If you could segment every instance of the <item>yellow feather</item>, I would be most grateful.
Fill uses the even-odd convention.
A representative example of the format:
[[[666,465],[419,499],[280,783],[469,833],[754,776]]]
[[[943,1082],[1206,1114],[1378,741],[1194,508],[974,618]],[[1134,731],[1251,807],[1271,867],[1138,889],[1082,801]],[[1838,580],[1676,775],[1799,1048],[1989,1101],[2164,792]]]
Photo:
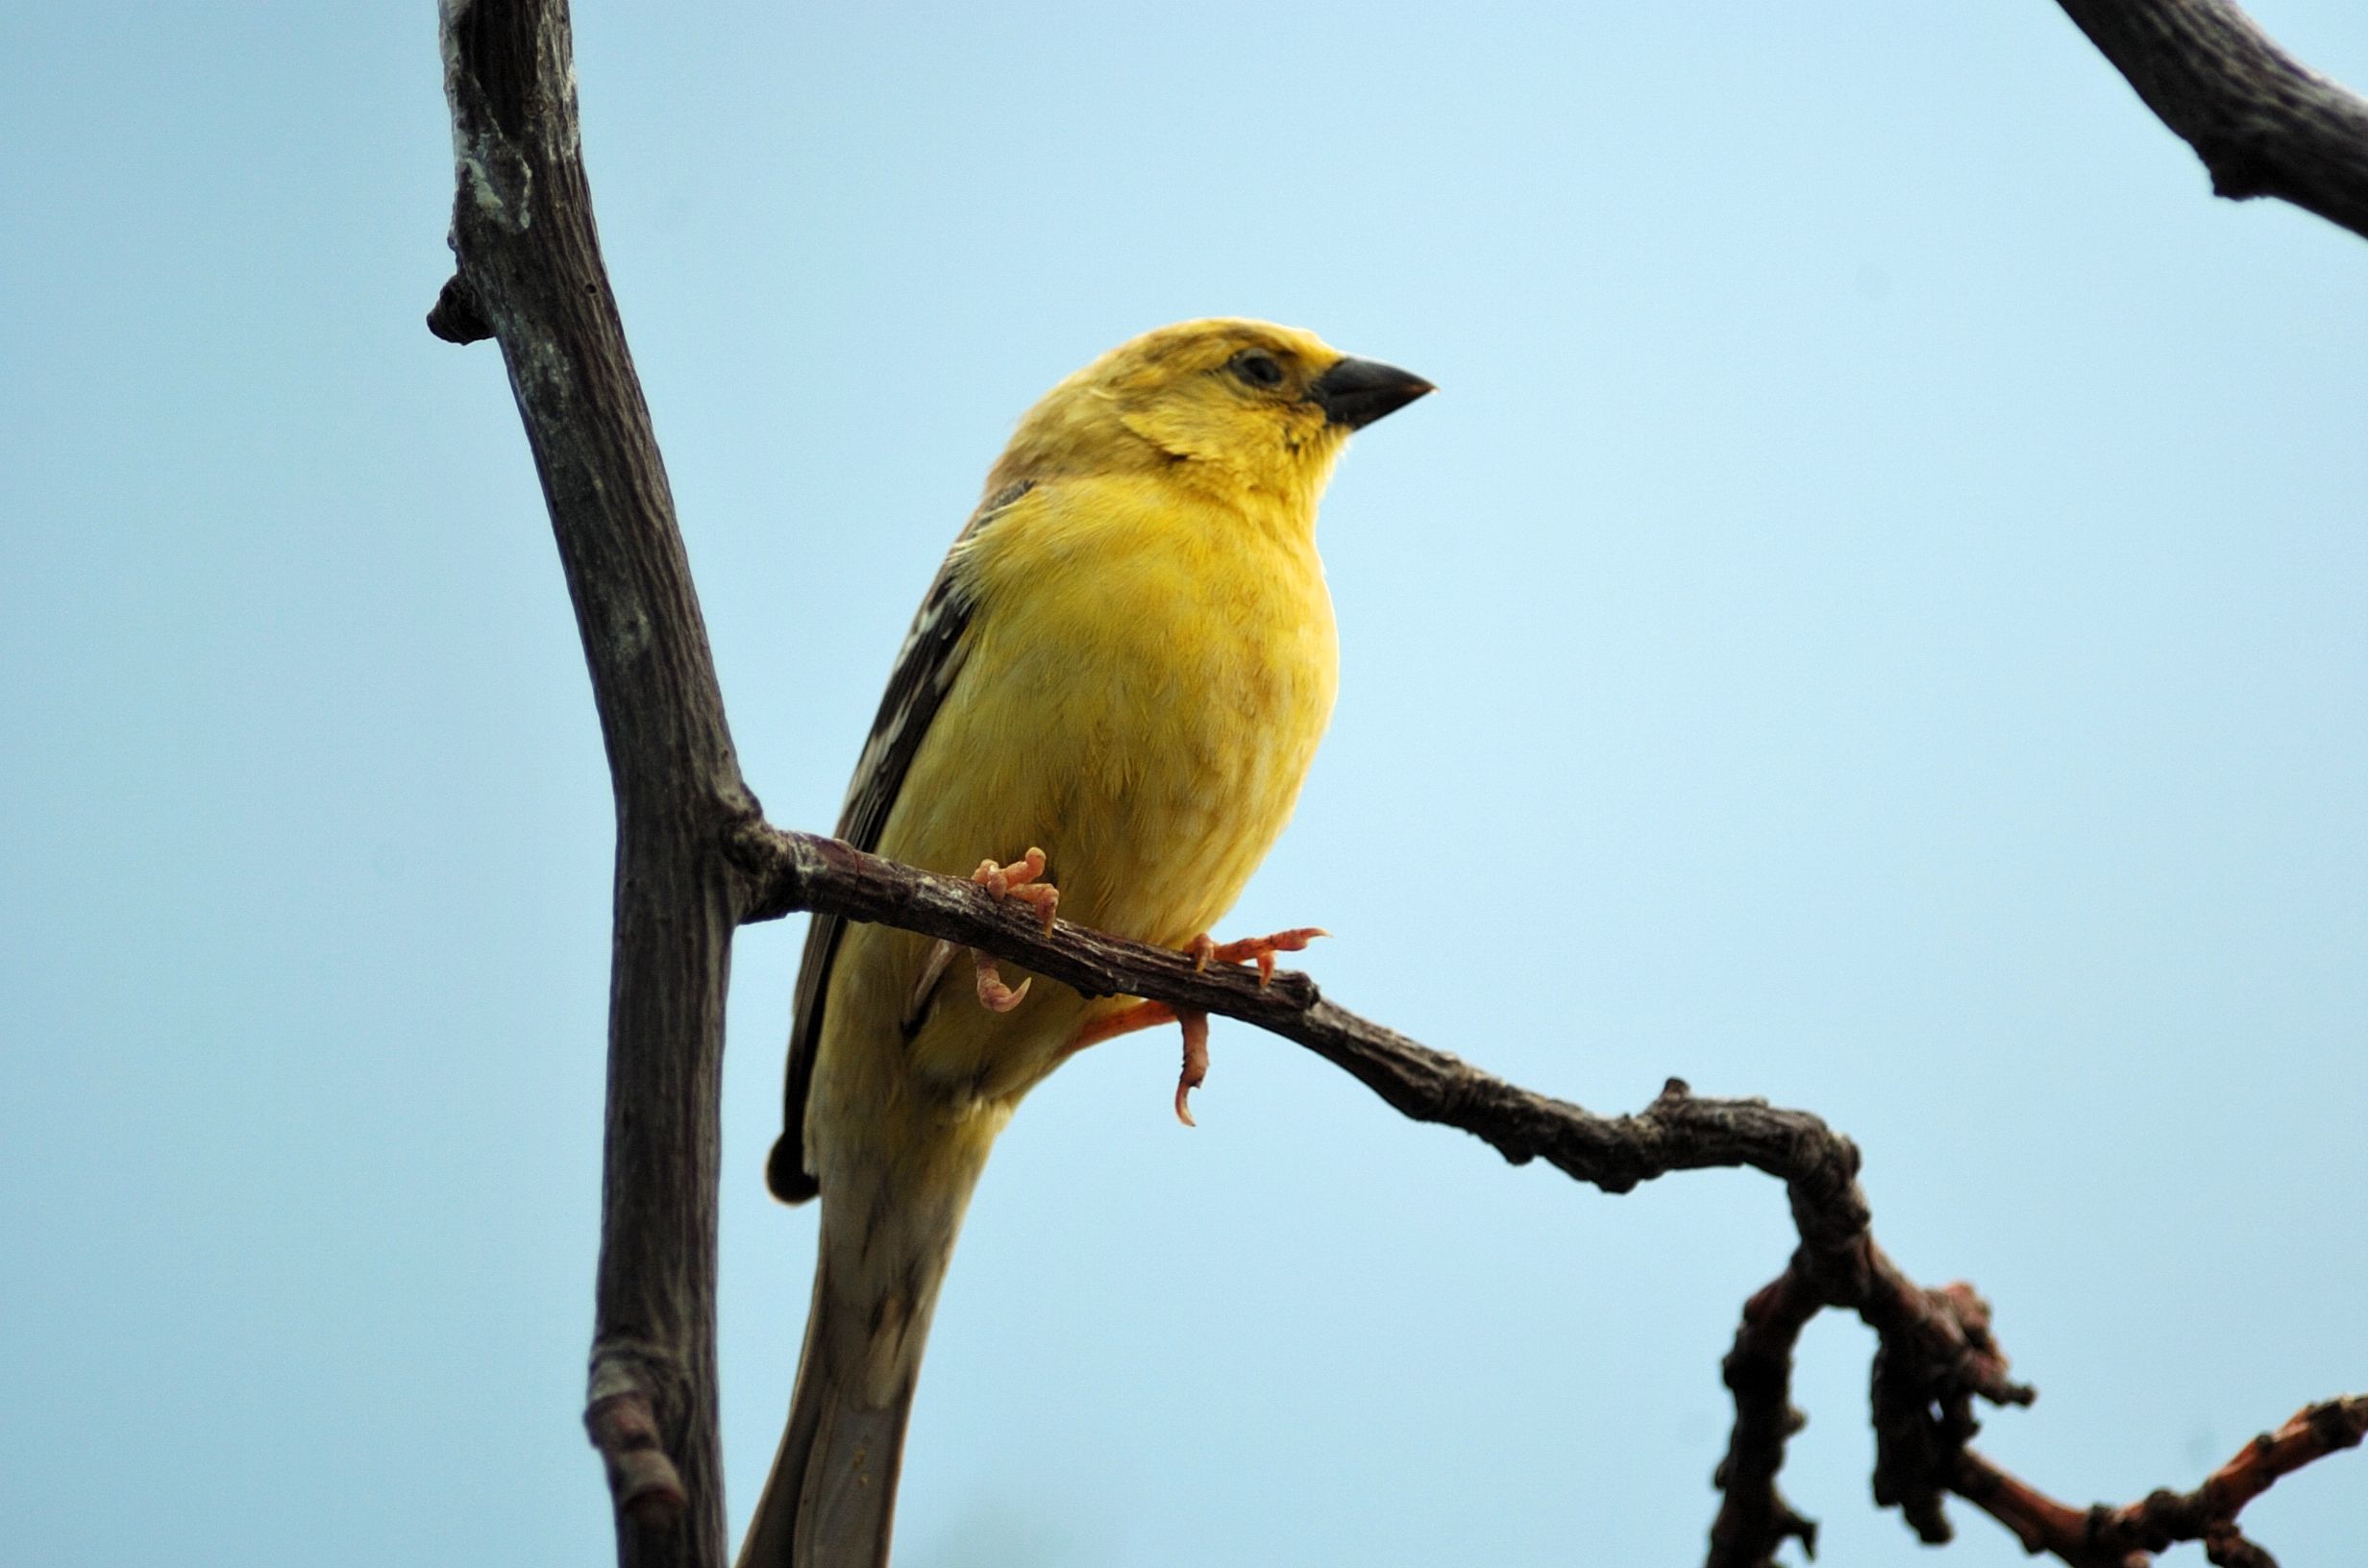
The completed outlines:
[[[1340,368],[1389,375],[1381,413],[1429,388],[1417,379],[1344,357],[1310,334],[1259,323],[1205,320],[1147,333],[1065,380],[1024,418],[987,483],[990,497],[1030,487],[958,543],[948,563],[951,590],[971,608],[957,674],[911,757],[875,847],[889,858],[953,874],[1042,846],[1067,919],[1163,945],[1182,946],[1225,915],[1287,821],[1335,700],[1334,616],[1315,546],[1316,503],[1350,428],[1379,415],[1339,395]],[[881,925],[846,928],[828,976],[802,1129],[806,1168],[822,1188],[824,1252],[791,1425],[742,1563],[884,1562],[898,1446],[941,1270],[989,1147],[1024,1093],[1059,1064],[1082,1024],[1121,1005],[1038,979],[1016,1010],[993,1014],[975,999],[969,964],[954,964],[916,1011],[931,943]]]

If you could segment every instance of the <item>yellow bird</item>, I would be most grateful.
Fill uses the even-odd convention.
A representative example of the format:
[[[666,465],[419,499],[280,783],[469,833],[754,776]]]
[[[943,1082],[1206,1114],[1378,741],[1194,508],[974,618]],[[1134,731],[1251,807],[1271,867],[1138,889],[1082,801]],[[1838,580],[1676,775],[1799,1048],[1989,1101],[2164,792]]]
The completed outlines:
[[[1024,417],[927,594],[899,656],[836,830],[841,838],[892,859],[977,880],[1090,927],[1236,961],[1297,944],[1306,932],[1213,948],[1205,934],[1230,908],[1290,815],[1335,699],[1336,629],[1314,539],[1318,501],[1348,434],[1433,389],[1414,374],[1340,354],[1308,332],[1257,322],[1209,319],[1157,329],[1063,380]],[[924,1341],[959,1225],[991,1146],[1022,1096],[1083,1043],[1173,1014],[1122,998],[1088,999],[1059,983],[1007,985],[988,959],[956,968],[949,946],[893,928],[815,918],[797,984],[783,1132],[768,1163],[769,1186],[785,1202],[823,1201],[816,1284],[790,1418],[740,1559],[743,1568],[874,1568],[887,1561],[895,1489]],[[1187,1017],[1187,1081],[1198,1041]]]

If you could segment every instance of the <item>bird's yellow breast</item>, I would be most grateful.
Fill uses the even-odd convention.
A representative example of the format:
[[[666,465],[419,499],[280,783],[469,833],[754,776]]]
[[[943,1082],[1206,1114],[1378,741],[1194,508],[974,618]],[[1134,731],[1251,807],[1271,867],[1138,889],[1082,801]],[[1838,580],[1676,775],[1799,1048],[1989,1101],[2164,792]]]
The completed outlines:
[[[960,673],[916,754],[877,847],[884,856],[943,871],[967,874],[982,858],[1015,861],[1032,845],[1046,850],[1065,919],[1164,945],[1182,945],[1227,912],[1288,819],[1334,703],[1337,659],[1332,610],[1314,546],[1312,507],[1252,508],[1199,498],[1151,475],[1050,482],[960,546],[952,569],[974,605]],[[898,1099],[1008,1102],[1048,1071],[1094,1005],[1065,988],[1040,981],[1015,1013],[993,1016],[972,998],[967,963],[951,972],[909,1041],[891,1023],[908,1004],[929,943],[880,926],[851,927],[833,977],[818,1067],[818,1099],[893,1090]],[[886,1051],[898,1061],[853,1061]]]
[[[1177,944],[1207,928],[1229,908],[1287,821],[1333,705],[1338,657],[1330,604],[1307,520],[1248,517],[1233,507],[1179,499],[1170,486],[1142,478],[1080,483],[1004,536],[983,532],[969,567],[979,596],[978,641],[961,685],[945,762],[961,767],[959,733],[1019,742],[986,747],[997,766],[973,794],[990,821],[1038,828],[1072,919],[1161,944]]]

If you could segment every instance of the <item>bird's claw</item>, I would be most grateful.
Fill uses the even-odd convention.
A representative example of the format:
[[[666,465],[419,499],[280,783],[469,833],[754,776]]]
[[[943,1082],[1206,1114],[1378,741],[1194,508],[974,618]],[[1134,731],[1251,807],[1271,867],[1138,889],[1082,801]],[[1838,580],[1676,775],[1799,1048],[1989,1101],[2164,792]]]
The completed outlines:
[[[1196,972],[1205,971],[1212,963],[1228,964],[1256,963],[1261,990],[1270,985],[1276,967],[1276,953],[1303,951],[1313,940],[1331,934],[1321,927],[1295,928],[1262,937],[1243,939],[1221,944],[1205,932],[1195,938],[1187,947]]]
[[[1118,1036],[1172,1022],[1179,1023],[1183,1037],[1183,1058],[1172,1106],[1180,1122],[1189,1127],[1197,1125],[1189,1109],[1189,1094],[1205,1081],[1209,1065],[1209,1028],[1207,1015],[1203,1010],[1176,1006],[1155,1001],[1138,1002],[1086,1024],[1066,1049],[1071,1054]]]
[[[1180,1008],[1175,1010],[1183,1038],[1182,1063],[1174,1097],[1174,1111],[1180,1122],[1189,1128],[1196,1125],[1189,1108],[1189,1094],[1205,1081],[1209,1064],[1209,1026],[1206,1013],[1200,1010]]]
[[[1043,849],[1031,845],[1020,862],[1005,866],[991,859],[983,860],[971,878],[999,903],[1016,899],[1028,905],[1039,914],[1044,932],[1048,935],[1054,927],[1059,895],[1056,886],[1041,880],[1048,861]],[[1033,978],[1025,978],[1016,990],[1005,985],[991,954],[974,948],[977,996],[981,1004],[994,1013],[1006,1013],[1018,1006],[1027,993]]]
[[[1313,940],[1329,935],[1323,928],[1304,927],[1220,943],[1205,932],[1195,937],[1185,949],[1193,960],[1196,972],[1205,972],[1212,964],[1256,964],[1261,991],[1270,984],[1276,967],[1276,953],[1303,951]],[[1201,1010],[1178,1008],[1173,1012],[1183,1033],[1183,1058],[1174,1101],[1176,1115],[1187,1126],[1196,1125],[1189,1110],[1189,1094],[1205,1081],[1209,1065],[1207,1015]]]
[[[1102,1016],[1084,1025],[1065,1049],[1068,1055],[1118,1036],[1171,1022],[1179,1023],[1183,1033],[1183,1059],[1174,1100],[1176,1115],[1187,1126],[1196,1125],[1189,1110],[1189,1094],[1205,1081],[1209,1065],[1207,1014],[1203,1011],[1147,1000]],[[1301,951],[1316,938],[1329,934],[1320,928],[1307,927],[1220,944],[1205,933],[1194,939],[1184,950],[1193,960],[1196,971],[1205,971],[1212,963],[1257,963],[1262,989],[1272,977],[1275,953]]]
[[[1028,847],[1022,861],[1006,866],[990,859],[982,861],[971,879],[999,902],[1016,899],[1031,906],[1039,915],[1044,932],[1048,935],[1053,928],[1060,895],[1057,887],[1042,879],[1048,859],[1040,847]]]
[[[1000,975],[994,958],[983,950],[973,949],[978,1001],[990,1011],[999,1014],[1010,1012],[1024,1000],[1032,984],[1032,977],[1025,977],[1016,990],[1006,985]]]

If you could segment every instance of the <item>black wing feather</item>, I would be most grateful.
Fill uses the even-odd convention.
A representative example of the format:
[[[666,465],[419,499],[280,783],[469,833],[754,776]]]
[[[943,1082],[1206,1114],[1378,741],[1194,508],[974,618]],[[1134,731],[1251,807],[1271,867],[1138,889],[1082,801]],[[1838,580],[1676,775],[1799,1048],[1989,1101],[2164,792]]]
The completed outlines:
[[[973,606],[954,579],[950,559],[937,574],[902,644],[835,830],[835,836],[858,848],[875,849],[920,745],[960,670]],[[796,985],[786,1067],[784,1127],[768,1159],[767,1183],[775,1197],[797,1204],[817,1195],[819,1185],[807,1169],[803,1142],[805,1107],[821,1033],[825,998],[844,926],[841,918],[817,912],[811,922]],[[956,544],[989,526],[1034,486],[1031,480],[1008,485],[982,505],[966,526]]]

